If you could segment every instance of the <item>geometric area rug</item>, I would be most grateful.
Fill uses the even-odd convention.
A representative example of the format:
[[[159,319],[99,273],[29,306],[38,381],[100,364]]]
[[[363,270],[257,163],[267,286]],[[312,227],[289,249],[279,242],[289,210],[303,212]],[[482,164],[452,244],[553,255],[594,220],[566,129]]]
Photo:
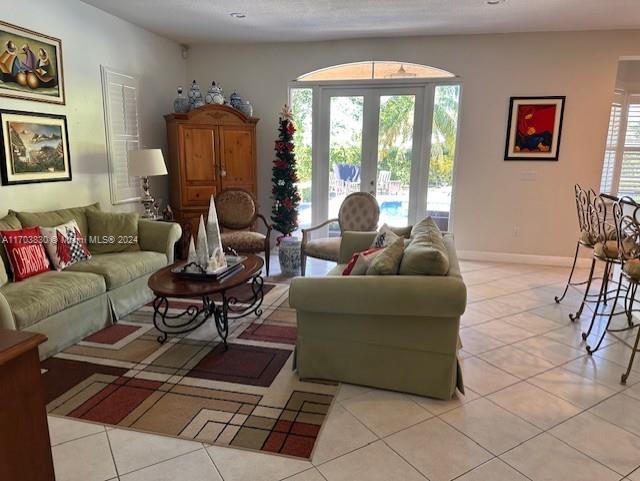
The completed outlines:
[[[117,323],[93,334],[43,362],[41,366],[49,414],[208,443],[309,459],[338,388],[337,383],[300,381],[292,367],[296,333],[295,312],[288,306],[288,285],[264,283],[263,314],[230,321],[227,352],[223,348],[212,320],[191,333],[169,337],[163,345],[157,342],[158,332],[153,325],[153,309],[149,303]],[[170,300],[170,313],[185,310],[185,300]]]

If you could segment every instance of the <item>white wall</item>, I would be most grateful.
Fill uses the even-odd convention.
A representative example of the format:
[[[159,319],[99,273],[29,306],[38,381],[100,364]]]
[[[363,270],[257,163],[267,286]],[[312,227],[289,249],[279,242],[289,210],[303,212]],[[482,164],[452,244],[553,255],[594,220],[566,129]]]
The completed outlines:
[[[73,180],[69,182],[44,183],[13,186],[0,186],[0,216],[8,209],[25,210],[42,210],[79,205],[100,201],[104,210],[130,210],[140,208],[135,204],[112,206],[110,199],[100,71],[100,64],[139,75],[141,88],[140,106],[142,146],[165,147],[166,133],[163,115],[171,111],[176,85],[185,83],[185,65],[179,45],[76,0],[22,0],[3,10],[2,19],[10,23],[62,39],[66,101],[65,106],[0,97],[0,108],[61,114],[67,115]],[[157,177],[151,180],[154,193],[157,198],[168,199],[166,178]]]
[[[462,123],[455,192],[454,225],[458,250],[483,251],[560,256],[571,256],[575,247],[576,224],[572,185],[577,182],[590,187],[599,185],[611,95],[614,87],[619,56],[640,55],[640,31],[612,32],[593,32],[427,37],[279,44],[200,45],[192,47],[187,62],[187,79],[197,79],[202,86],[213,80],[220,81],[228,94],[235,89],[252,101],[255,115],[261,118],[258,128],[259,197],[265,211],[270,207],[270,172],[278,113],[287,97],[287,82],[306,72],[331,65],[362,60],[398,60],[436,66],[455,73],[463,78]],[[559,162],[504,162],[503,157],[509,96],[567,95]],[[524,172],[536,172],[536,180],[523,180]]]

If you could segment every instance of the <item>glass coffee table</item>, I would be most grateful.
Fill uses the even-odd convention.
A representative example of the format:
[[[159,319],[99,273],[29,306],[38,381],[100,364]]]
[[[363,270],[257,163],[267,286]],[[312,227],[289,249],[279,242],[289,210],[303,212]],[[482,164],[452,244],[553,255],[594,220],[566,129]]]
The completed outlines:
[[[258,255],[247,255],[244,261],[242,270],[219,281],[188,279],[173,274],[172,269],[184,264],[184,261],[173,264],[158,271],[149,278],[148,285],[155,295],[153,306],[154,311],[153,320],[155,326],[161,333],[156,340],[163,344],[169,336],[188,333],[203,325],[207,320],[213,317],[217,331],[223,341],[225,349],[228,349],[227,340],[230,320],[238,319],[253,313],[259,317],[262,313],[261,307],[263,299],[263,279],[260,274],[264,261]],[[177,313],[169,313],[169,298],[186,299],[201,299],[202,305],[192,304]],[[239,298],[228,291],[244,284],[249,284],[250,292],[248,298]]]

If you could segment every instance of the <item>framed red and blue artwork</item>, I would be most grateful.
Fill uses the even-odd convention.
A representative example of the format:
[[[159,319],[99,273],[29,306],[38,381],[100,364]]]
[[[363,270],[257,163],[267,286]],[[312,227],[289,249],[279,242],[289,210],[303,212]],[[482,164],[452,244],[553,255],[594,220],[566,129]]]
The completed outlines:
[[[558,161],[559,154],[565,97],[561,96],[553,96],[549,97],[511,97],[510,102],[507,133],[504,160],[551,161]]]

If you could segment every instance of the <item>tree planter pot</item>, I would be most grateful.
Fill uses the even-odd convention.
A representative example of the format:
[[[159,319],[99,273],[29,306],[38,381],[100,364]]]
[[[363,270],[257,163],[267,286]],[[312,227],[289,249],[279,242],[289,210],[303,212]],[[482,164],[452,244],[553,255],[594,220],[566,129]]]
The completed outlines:
[[[281,239],[278,253],[281,272],[283,276],[291,277],[300,275],[301,265],[301,240],[293,237],[285,237]]]

